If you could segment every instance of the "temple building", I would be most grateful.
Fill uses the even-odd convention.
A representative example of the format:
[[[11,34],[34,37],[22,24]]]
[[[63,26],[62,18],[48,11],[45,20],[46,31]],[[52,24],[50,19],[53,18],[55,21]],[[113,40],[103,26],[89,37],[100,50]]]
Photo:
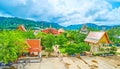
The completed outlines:
[[[102,46],[103,48],[103,44],[110,44],[110,41],[108,36],[106,32],[90,32],[87,37],[86,37],[84,41],[90,45],[91,46],[91,50],[89,51],[93,52],[91,53],[99,51]]]
[[[47,34],[51,34],[50,33],[54,35],[58,35],[59,33],[57,32],[59,31],[53,28],[47,28],[41,31]]]
[[[27,32],[27,31],[24,26],[25,25],[20,25],[20,27],[19,25],[17,29],[23,31],[23,32]]]
[[[26,41],[28,46],[29,46],[28,52],[29,50],[30,55],[35,56],[40,55],[38,54],[42,51],[41,40],[39,39],[27,39]]]
[[[61,34],[65,32],[66,31],[62,28],[61,27],[58,31],[60,35]]]
[[[87,34],[88,32],[86,24],[83,24],[82,29],[81,27],[80,33]]]
[[[47,33],[45,34],[50,34],[50,33],[54,35],[58,35],[63,33],[64,31],[65,33],[64,29],[60,29],[58,30],[54,28],[53,29],[51,25],[50,24],[50,28],[43,29],[42,32]]]

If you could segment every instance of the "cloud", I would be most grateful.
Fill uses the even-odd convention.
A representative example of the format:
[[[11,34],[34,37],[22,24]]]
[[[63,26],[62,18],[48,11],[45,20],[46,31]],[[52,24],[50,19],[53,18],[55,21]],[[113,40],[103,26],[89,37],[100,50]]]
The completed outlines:
[[[40,21],[46,21],[58,23],[61,25],[66,26],[75,24],[79,24],[88,22],[92,22],[98,24],[106,24],[108,23],[113,24],[115,22],[119,22],[120,20],[120,10],[119,6],[113,8],[114,4],[110,3],[113,2],[119,2],[120,0],[11,0],[11,2],[7,2],[6,0],[0,0],[0,10],[6,14],[11,15],[17,17],[19,17],[29,19]]]
[[[14,17],[8,14],[4,14],[0,12],[0,17]]]

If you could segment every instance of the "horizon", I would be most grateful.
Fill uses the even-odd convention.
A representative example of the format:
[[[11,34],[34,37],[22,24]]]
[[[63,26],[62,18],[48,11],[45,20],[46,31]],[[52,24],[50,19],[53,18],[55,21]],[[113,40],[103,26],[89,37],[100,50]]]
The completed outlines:
[[[120,26],[120,24],[112,24],[113,25],[101,24],[99,23],[100,24],[92,23],[92,22],[88,22],[88,23],[81,23],[81,24],[72,24],[72,25],[64,26],[59,24],[59,23],[55,23],[55,24],[57,24],[63,27],[76,26],[76,25],[83,25],[83,24],[93,24],[98,26]],[[30,20],[30,21],[34,21],[34,22],[42,22],[42,21],[37,21],[37,20],[25,19],[25,18],[19,18],[19,17],[4,17],[3,16],[1,17],[0,15],[0,18],[2,18],[2,17],[4,18],[18,18],[18,19],[23,19],[23,20]],[[43,21],[44,22],[52,23],[47,21]],[[54,23],[54,22],[53,22]]]
[[[66,26],[75,25],[86,23],[93,23],[97,25],[119,25],[120,23],[120,5],[120,0],[87,0],[68,0],[39,0],[11,0],[11,2],[9,2],[6,0],[0,0],[0,17],[16,17],[24,19],[32,20],[37,21],[44,21],[52,23],[57,23],[62,26]]]

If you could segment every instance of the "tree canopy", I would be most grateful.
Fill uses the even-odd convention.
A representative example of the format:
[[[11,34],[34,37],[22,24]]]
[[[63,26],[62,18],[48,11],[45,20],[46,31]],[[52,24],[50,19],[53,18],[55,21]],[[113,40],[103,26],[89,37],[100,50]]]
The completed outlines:
[[[0,39],[1,37],[0,42],[0,61],[3,61],[5,63],[16,61],[18,57],[22,54],[23,51],[27,51],[27,47],[28,48],[25,42],[25,38],[22,37],[24,37],[21,31],[1,31],[0,34]]]

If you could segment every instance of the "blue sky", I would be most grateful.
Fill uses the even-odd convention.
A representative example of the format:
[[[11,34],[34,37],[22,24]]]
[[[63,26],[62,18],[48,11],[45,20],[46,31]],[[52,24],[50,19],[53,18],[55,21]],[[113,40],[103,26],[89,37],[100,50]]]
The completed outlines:
[[[0,0],[0,16],[9,17],[16,17],[28,19],[32,20],[41,21],[45,21],[57,23],[63,26],[73,25],[75,24],[90,23],[94,23],[100,25],[113,25],[120,24],[120,0]]]

